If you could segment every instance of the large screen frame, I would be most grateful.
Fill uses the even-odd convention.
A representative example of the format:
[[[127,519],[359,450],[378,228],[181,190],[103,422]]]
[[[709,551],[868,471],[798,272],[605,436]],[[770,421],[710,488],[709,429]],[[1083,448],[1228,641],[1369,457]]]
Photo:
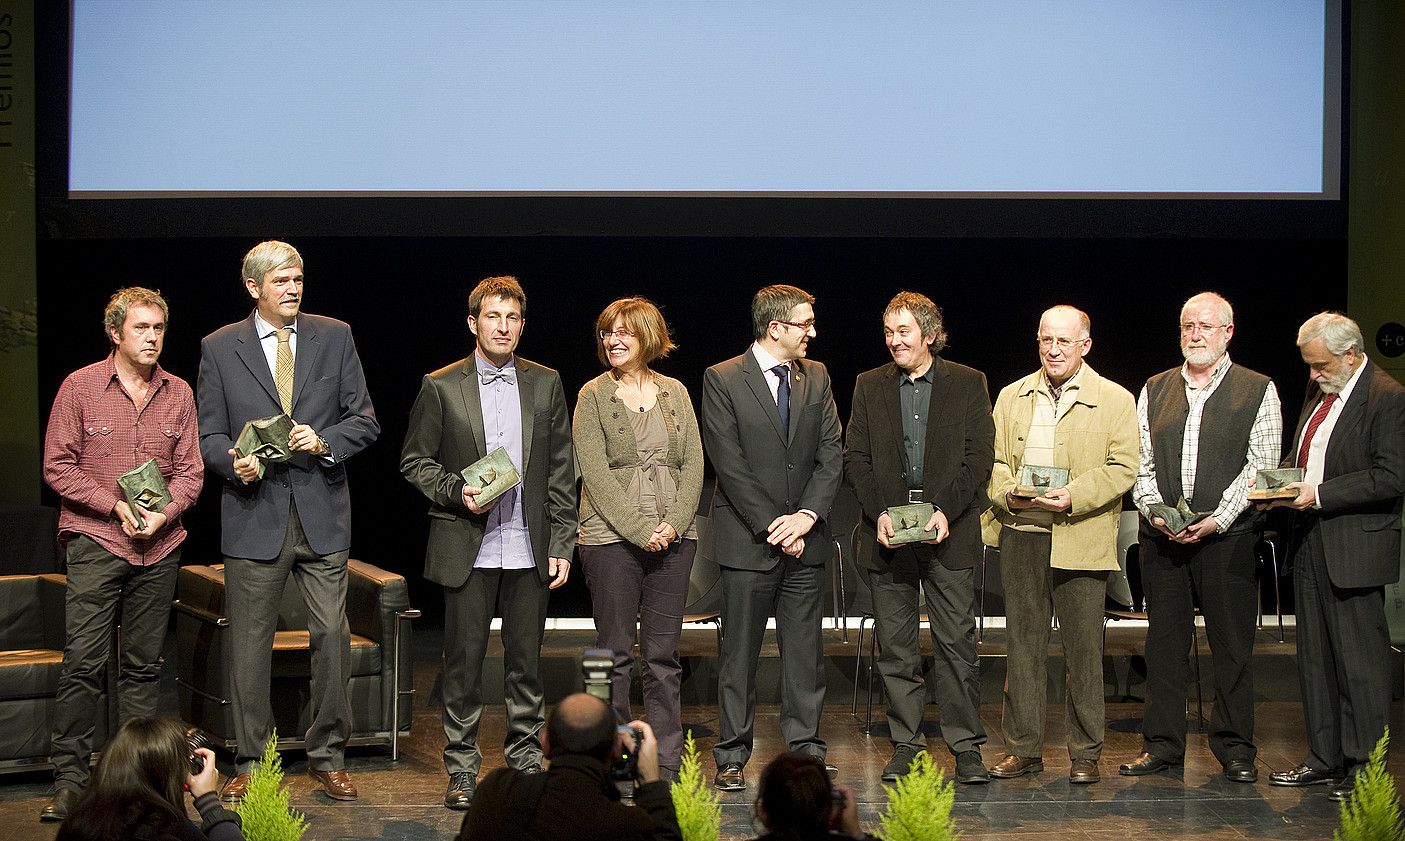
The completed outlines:
[[[67,154],[72,5],[46,3],[39,10],[40,150],[38,185],[43,231],[56,238],[258,236],[274,231],[287,236],[389,235],[472,236],[635,236],[1078,237],[1339,238],[1345,233],[1347,58],[1345,2],[1326,0],[1324,87],[1324,190],[1319,194],[999,193],[587,193],[251,192],[238,194],[159,191],[135,194],[69,193]]]

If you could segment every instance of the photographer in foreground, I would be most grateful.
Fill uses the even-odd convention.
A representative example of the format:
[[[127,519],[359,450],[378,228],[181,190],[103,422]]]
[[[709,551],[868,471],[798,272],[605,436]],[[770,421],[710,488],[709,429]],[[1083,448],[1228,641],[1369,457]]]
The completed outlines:
[[[755,805],[756,817],[767,831],[754,841],[872,841],[874,837],[863,832],[858,825],[857,804],[852,791],[845,787],[832,787],[823,761],[807,754],[792,752],[780,755],[766,766],[762,773],[758,798]]]
[[[221,806],[217,793],[219,776],[212,751],[192,743],[183,724],[170,718],[142,718],[130,719],[103,748],[101,758],[91,782],[57,832],[56,841],[207,841],[243,841],[239,817]],[[203,820],[199,825],[188,819],[184,793],[188,789]]]
[[[543,749],[551,764],[545,772],[527,773],[505,767],[486,776],[464,819],[459,835],[460,841],[476,841],[530,839],[534,841],[610,839],[617,841],[681,838],[668,785],[660,781],[656,738],[648,724],[636,720],[627,725],[639,733],[633,808],[623,804],[610,772],[612,762],[624,751],[633,749],[633,734],[616,727],[614,713],[604,701],[581,692],[560,701],[547,720]]]

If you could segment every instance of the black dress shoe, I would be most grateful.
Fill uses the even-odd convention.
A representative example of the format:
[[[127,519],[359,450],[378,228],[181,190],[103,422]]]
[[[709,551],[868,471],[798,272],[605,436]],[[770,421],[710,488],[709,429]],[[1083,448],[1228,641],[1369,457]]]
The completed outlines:
[[[1091,784],[1099,782],[1101,778],[1097,760],[1085,758],[1081,759],[1072,759],[1069,779],[1071,784]]]
[[[1144,751],[1134,759],[1119,766],[1119,774],[1127,776],[1140,776],[1152,774],[1180,765],[1181,763],[1167,761]]]
[[[1343,779],[1332,783],[1328,789],[1327,795],[1330,800],[1338,802],[1350,800],[1355,784],[1355,774],[1350,774]]]
[[[726,763],[718,768],[714,783],[716,789],[724,791],[736,791],[745,790],[746,784],[741,763]]]
[[[960,784],[988,784],[990,780],[990,774],[984,766],[980,752],[976,750],[967,750],[957,754],[956,758],[955,779]]]
[[[40,820],[44,822],[59,822],[66,819],[78,800],[78,792],[68,788],[57,788],[50,801],[41,811]]]
[[[467,810],[470,806],[476,791],[476,775],[469,772],[457,772],[450,775],[450,779],[444,800],[444,805],[450,809],[461,810]]]
[[[1303,764],[1287,771],[1270,773],[1270,781],[1272,785],[1292,787],[1299,787],[1332,782],[1342,778],[1343,773],[1333,770],[1319,770]]]
[[[1230,781],[1244,783],[1255,783],[1258,778],[1258,772],[1255,764],[1252,760],[1237,759],[1227,762],[1224,766],[1224,777]]]
[[[837,778],[839,770],[837,766],[827,761],[824,764],[827,776],[831,781]]]

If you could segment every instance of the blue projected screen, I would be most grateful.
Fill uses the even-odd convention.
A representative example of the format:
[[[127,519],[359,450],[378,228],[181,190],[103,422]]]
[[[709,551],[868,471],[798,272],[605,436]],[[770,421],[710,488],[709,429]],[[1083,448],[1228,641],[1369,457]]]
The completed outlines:
[[[1339,9],[1333,0],[1015,0],[1007,2],[732,2],[329,0],[190,2],[182,0],[72,0],[70,193],[76,196],[305,194],[1158,195],[1336,198],[1339,179]]]

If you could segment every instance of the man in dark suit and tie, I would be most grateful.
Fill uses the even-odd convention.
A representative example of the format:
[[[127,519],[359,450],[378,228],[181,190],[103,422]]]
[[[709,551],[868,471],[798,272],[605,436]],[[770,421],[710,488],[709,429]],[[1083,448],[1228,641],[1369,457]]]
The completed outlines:
[[[1336,801],[1349,797],[1355,778],[1388,724],[1392,694],[1390,636],[1385,614],[1383,587],[1399,579],[1402,496],[1405,486],[1405,388],[1367,359],[1359,325],[1340,313],[1324,312],[1307,319],[1298,332],[1297,345],[1312,378],[1286,466],[1304,469],[1305,481],[1288,485],[1298,493],[1294,499],[1269,504],[1294,509],[1298,539],[1295,565],[1299,667],[1310,753],[1299,767],[1270,775],[1274,785],[1301,786],[1330,781],[1329,796]]]
[[[783,687],[780,726],[788,748],[824,759],[827,747],[818,732],[825,687],[821,628],[823,567],[833,554],[827,519],[842,474],[840,424],[826,367],[805,358],[809,341],[815,337],[813,296],[791,285],[770,285],[757,292],[750,306],[755,343],[744,353],[706,370],[702,402],[702,438],[717,475],[711,518],[723,585],[723,640],[719,666],[720,738],[713,751],[718,770],[714,786],[725,791],[745,789],[743,770],[752,752],[755,705],[755,674],[768,615],[774,610],[782,657]]]
[[[272,731],[270,677],[273,639],[281,594],[290,572],[302,591],[307,607],[312,653],[312,721],[305,735],[310,773],[331,798],[356,799],[357,790],[344,769],[344,749],[352,727],[347,689],[350,665],[346,567],[351,540],[350,503],[345,461],[376,440],[379,429],[349,325],[334,319],[301,313],[304,281],[303,260],[290,244],[269,240],[250,249],[243,262],[244,286],[257,306],[248,318],[219,329],[203,339],[197,389],[201,454],[208,471],[222,477],[222,552],[225,557],[227,611],[238,644],[231,651],[231,681],[237,749],[236,772],[220,794],[226,801],[243,798],[252,764],[258,760]],[[238,457],[233,445],[246,422],[282,412],[294,420],[289,442],[294,456],[283,463],[261,462],[257,455]]]
[[[469,295],[467,324],[477,343],[473,354],[425,376],[410,415],[400,464],[402,475],[431,501],[424,577],[444,587],[446,607],[444,636],[443,723],[448,741],[443,757],[450,777],[444,803],[449,809],[468,809],[475,795],[482,756],[476,739],[483,708],[482,667],[496,605],[501,616],[507,724],[504,752],[508,766],[530,774],[540,771],[543,752],[539,734],[545,723],[544,693],[538,671],[549,592],[567,582],[577,533],[576,474],[564,389],[558,372],[514,355],[525,324],[525,293],[516,278],[506,276],[483,279]],[[460,472],[500,446],[506,451],[522,481],[485,505],[475,499],[483,489],[466,481]]]
[[[962,784],[989,782],[979,749],[987,738],[980,720],[975,639],[973,568],[981,553],[980,515],[988,505],[985,491],[994,458],[994,429],[985,375],[937,356],[947,340],[939,308],[925,295],[902,291],[891,300],[882,316],[885,342],[893,361],[857,377],[844,457],[845,479],[858,496],[863,514],[854,552],[871,585],[881,672],[889,700],[888,719],[895,752],[882,777],[889,781],[907,774],[913,758],[927,747],[921,732],[926,685],[920,669],[918,590],[925,594],[936,655],[934,667],[943,738],[956,758],[956,780]],[[926,502],[936,509],[922,526],[934,536],[923,542],[893,546],[895,526],[888,508]]]

